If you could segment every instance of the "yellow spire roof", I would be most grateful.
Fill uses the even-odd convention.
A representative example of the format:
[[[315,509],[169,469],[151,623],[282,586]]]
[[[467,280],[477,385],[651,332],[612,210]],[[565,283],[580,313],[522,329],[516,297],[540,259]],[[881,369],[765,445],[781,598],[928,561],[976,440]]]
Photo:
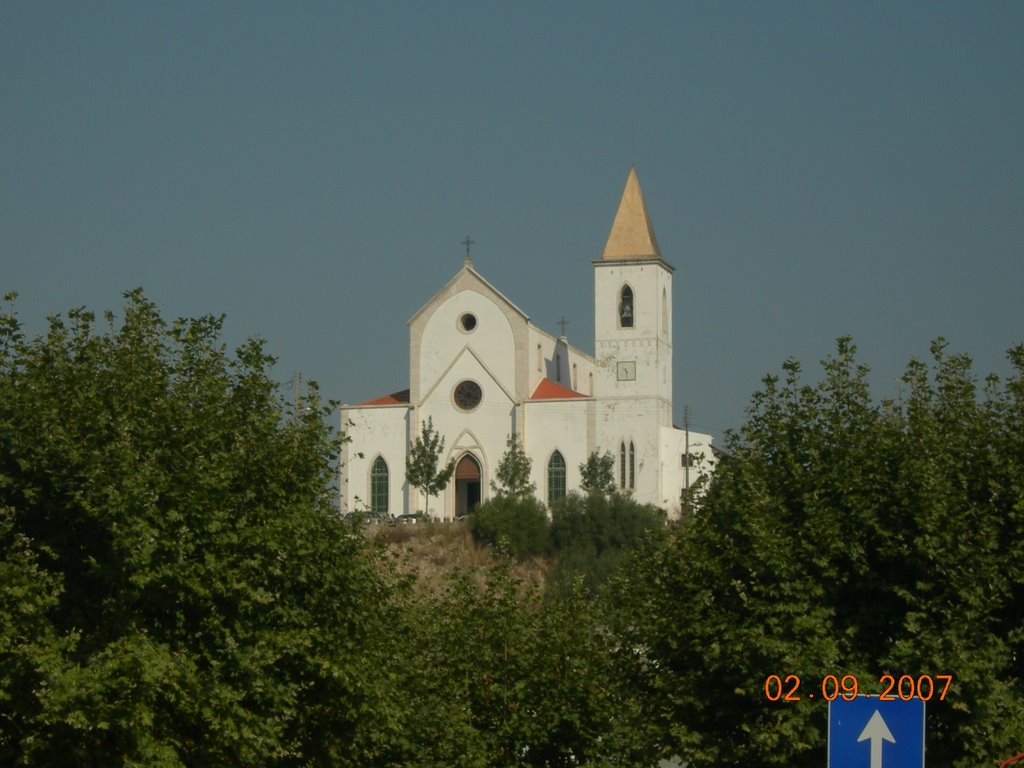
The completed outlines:
[[[640,259],[651,258],[662,259],[654,232],[649,219],[635,166],[630,171],[621,200],[603,254],[603,260],[624,259]]]

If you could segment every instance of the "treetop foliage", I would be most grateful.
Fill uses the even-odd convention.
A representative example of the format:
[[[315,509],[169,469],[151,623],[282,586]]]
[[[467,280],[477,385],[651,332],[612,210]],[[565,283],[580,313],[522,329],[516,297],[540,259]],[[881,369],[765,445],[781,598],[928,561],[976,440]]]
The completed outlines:
[[[597,493],[609,496],[616,491],[614,472],[614,458],[610,451],[606,450],[602,453],[595,451],[590,454],[585,462],[579,466],[581,477],[581,488],[586,493]]]
[[[0,653],[0,763],[173,765],[222,763],[285,764],[357,739],[366,724],[360,713],[375,672],[354,654],[373,618],[381,585],[356,536],[338,521],[328,492],[337,442],[322,422],[328,409],[289,410],[266,371],[272,360],[258,340],[247,341],[230,357],[220,339],[223,318],[209,316],[166,324],[141,290],[127,293],[123,320],[107,313],[104,328],[82,308],[51,318],[46,335],[29,340],[11,311],[0,321],[0,557],[0,605],[6,637]]]
[[[731,458],[720,465],[700,511],[673,532],[665,546],[649,547],[622,579],[619,594],[630,598],[625,625],[650,664],[637,673],[652,690],[652,717],[662,723],[668,744],[695,765],[821,765],[827,719],[819,699],[786,704],[768,702],[763,688],[766,676],[797,674],[811,693],[826,674],[856,675],[864,692],[878,693],[881,674],[952,674],[954,683],[947,701],[928,704],[928,760],[936,765],[967,766],[1017,753],[1024,737],[1024,389],[1022,347],[1010,351],[1016,374],[1004,382],[989,377],[979,393],[966,355],[948,355],[942,340],[933,344],[931,366],[914,360],[905,371],[902,401],[871,401],[865,366],[857,361],[851,340],[842,338],[818,385],[802,383],[800,366],[792,359],[755,394],[745,426],[728,441]]]
[[[547,514],[542,504],[533,495],[519,496],[508,494],[499,494],[478,505],[469,518],[469,525],[474,539],[481,543],[505,548],[509,553],[522,561],[542,555],[548,550],[548,523]]]
[[[608,496],[595,489],[585,495],[571,493],[556,503],[551,510],[550,547],[556,559],[549,581],[550,590],[562,593],[575,588],[577,580],[588,594],[596,595],[627,559],[630,552],[649,536],[658,536],[663,533],[666,520],[665,511],[652,506],[640,504],[628,495],[613,491]]]
[[[953,675],[947,699],[928,703],[928,763],[956,768],[995,763],[1019,751],[1024,730],[1024,346],[1009,351],[1014,375],[975,382],[969,359],[935,342],[930,363],[910,362],[899,399],[874,402],[851,341],[842,339],[816,384],[807,384],[796,360],[765,380],[698,508],[677,524],[663,525],[661,513],[608,490],[596,455],[587,495],[570,494],[547,514],[532,495],[498,494],[474,516],[499,541],[557,557],[546,593],[512,576],[509,565],[452,574],[447,591],[420,591],[336,511],[331,490],[339,444],[313,386],[309,401],[292,408],[268,374],[272,359],[255,339],[228,353],[220,336],[224,318],[209,316],[166,323],[141,291],[128,292],[122,318],[77,309],[50,319],[46,334],[28,339],[9,304],[0,313],[0,765],[34,765],[486,766],[653,765],[658,755],[678,754],[692,766],[822,765],[828,713],[820,698],[771,703],[764,693],[768,675],[800,675],[803,694],[815,691],[826,675],[856,675],[862,691],[880,693],[880,675]],[[444,444],[428,420],[418,441],[427,498],[448,484],[454,465],[438,467]]]
[[[493,491],[500,495],[505,495],[521,498],[532,496],[535,491],[535,485],[530,479],[532,461],[526,453],[517,434],[511,434],[507,437],[506,450],[499,463],[496,473],[497,482],[492,482],[491,486]]]
[[[426,495],[428,507],[425,511],[429,513],[429,498],[438,495],[448,484],[455,470],[455,460],[450,461],[447,465],[441,466],[441,456],[444,450],[445,439],[433,428],[432,417],[421,425],[421,433],[415,440],[411,448],[406,468],[406,478],[410,485],[418,489]]]
[[[408,687],[408,706],[420,716],[407,720],[407,751],[396,755],[394,765],[481,768],[569,768],[573,766],[645,766],[657,762],[639,719],[640,705],[624,686],[614,646],[608,643],[596,605],[573,593],[558,599],[544,599],[536,585],[512,576],[510,560],[500,561],[497,567],[488,571],[471,570],[454,573],[448,591],[413,601],[403,613],[402,634],[411,638],[410,654],[398,677]]]
[[[123,319],[76,310],[51,319],[47,334],[27,340],[13,312],[0,312],[0,765],[163,766],[208,765],[309,766],[548,766],[646,764],[651,750],[632,723],[639,706],[617,678],[613,651],[592,608],[566,600],[543,602],[504,568],[454,575],[445,593],[420,592],[375,550],[358,527],[340,520],[330,492],[337,441],[315,396],[292,410],[267,374],[271,359],[256,340],[228,355],[220,338],[222,318],[206,317],[167,324],[141,291],[127,294]]]

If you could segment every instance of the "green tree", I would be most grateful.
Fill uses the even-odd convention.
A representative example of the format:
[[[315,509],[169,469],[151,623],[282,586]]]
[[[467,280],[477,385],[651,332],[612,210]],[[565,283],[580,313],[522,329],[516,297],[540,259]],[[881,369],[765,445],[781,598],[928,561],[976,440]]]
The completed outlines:
[[[624,646],[644,649],[633,665],[634,678],[665,751],[677,752],[694,766],[763,765],[814,766],[823,764],[826,734],[820,687],[825,675],[855,675],[863,692],[879,693],[881,675],[953,675],[947,699],[928,703],[928,762],[965,768],[1013,754],[1024,741],[1024,600],[1023,347],[1010,351],[1016,374],[1005,383],[991,377],[979,398],[968,357],[947,355],[941,341],[932,346],[932,367],[913,361],[907,369],[903,401],[873,402],[866,374],[849,339],[841,339],[817,386],[802,383],[800,365],[788,360],[781,379],[771,376],[754,397],[743,430],[727,439],[730,457],[720,463],[700,510],[661,543],[651,542],[620,577],[617,606]],[[765,696],[765,679],[771,675],[800,675],[802,701],[772,703]]]
[[[406,468],[406,478],[410,485],[424,493],[427,498],[425,512],[429,518],[429,498],[437,495],[446,488],[454,472],[455,466],[454,458],[445,466],[439,466],[444,449],[445,439],[433,428],[432,418],[428,417],[427,421],[422,424],[421,433],[415,440],[410,452]]]
[[[496,474],[497,482],[492,481],[491,486],[493,491],[498,494],[521,498],[534,495],[536,486],[530,479],[532,461],[527,455],[517,435],[511,434],[507,437],[506,450],[498,465]]]
[[[391,735],[387,686],[371,643],[385,622],[386,591],[360,535],[339,521],[329,492],[338,442],[325,424],[329,406],[291,410],[267,372],[273,360],[254,339],[229,356],[221,340],[222,318],[209,316],[166,324],[140,290],[127,293],[123,320],[108,312],[104,328],[83,308],[51,318],[46,335],[28,340],[11,310],[0,315],[0,713],[0,748],[0,764],[128,765],[371,765]]]
[[[581,581],[586,592],[592,595],[599,591],[626,559],[628,553],[646,537],[662,535],[665,523],[665,512],[653,506],[641,504],[631,497],[613,491],[609,496],[595,490],[585,495],[570,493],[552,507],[549,537],[551,550],[557,559],[548,578],[551,590],[564,594],[575,589],[576,582]]]
[[[40,567],[31,541],[16,530],[14,510],[3,506],[0,510],[0,704],[0,764],[16,765],[22,753],[21,739],[31,732],[42,708],[35,691],[42,689],[51,675],[60,668],[57,662],[64,650],[65,643],[60,640],[49,617],[60,601],[61,579]]]
[[[544,507],[535,497],[498,494],[479,505],[469,519],[470,529],[475,540],[481,543],[504,546],[512,555],[522,560],[543,554],[548,548],[548,518]]]
[[[614,458],[609,450],[602,453],[595,451],[590,454],[585,462],[579,466],[581,477],[581,489],[588,493],[597,493],[609,496],[616,491],[614,472]]]
[[[644,744],[639,704],[623,684],[613,641],[602,629],[602,619],[592,603],[570,594],[564,599],[544,599],[536,583],[514,576],[512,561],[501,559],[492,567],[456,572],[444,593],[424,595],[411,604],[405,617],[411,624],[397,628],[408,640],[400,653],[407,654],[399,675],[410,708],[422,714],[405,725],[406,752],[395,757],[395,764],[440,768],[554,768],[584,765],[653,765],[653,756]]]

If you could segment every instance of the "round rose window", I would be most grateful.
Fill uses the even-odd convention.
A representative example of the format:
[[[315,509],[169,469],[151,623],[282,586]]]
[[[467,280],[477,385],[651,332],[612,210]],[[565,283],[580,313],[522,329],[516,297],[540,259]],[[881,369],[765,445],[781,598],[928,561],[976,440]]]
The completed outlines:
[[[461,409],[467,411],[472,410],[480,404],[482,397],[482,391],[479,385],[475,381],[466,380],[459,383],[456,387],[454,393],[455,404]]]
[[[465,313],[460,318],[460,327],[466,332],[470,332],[474,330],[477,324],[476,316],[470,313]]]

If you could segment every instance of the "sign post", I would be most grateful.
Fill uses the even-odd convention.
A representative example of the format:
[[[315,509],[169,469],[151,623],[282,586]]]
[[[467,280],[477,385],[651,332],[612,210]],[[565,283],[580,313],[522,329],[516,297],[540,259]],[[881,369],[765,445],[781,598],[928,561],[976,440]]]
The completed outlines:
[[[861,695],[852,700],[837,698],[829,703],[828,768],[924,768],[925,702],[918,698],[909,699],[881,700],[876,696]]]

